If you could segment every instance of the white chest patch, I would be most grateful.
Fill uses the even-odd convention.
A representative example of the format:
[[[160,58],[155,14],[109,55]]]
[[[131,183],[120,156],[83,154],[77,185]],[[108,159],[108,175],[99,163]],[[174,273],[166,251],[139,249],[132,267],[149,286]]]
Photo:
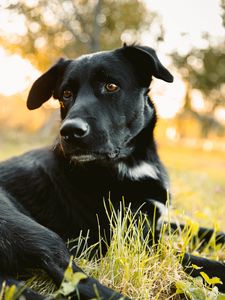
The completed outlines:
[[[126,177],[130,178],[132,180],[136,180],[140,179],[144,177],[150,177],[156,179],[158,179],[158,171],[156,167],[147,162],[143,161],[141,161],[136,165],[131,167],[126,164],[122,162],[119,163],[118,166],[119,175],[123,178]]]

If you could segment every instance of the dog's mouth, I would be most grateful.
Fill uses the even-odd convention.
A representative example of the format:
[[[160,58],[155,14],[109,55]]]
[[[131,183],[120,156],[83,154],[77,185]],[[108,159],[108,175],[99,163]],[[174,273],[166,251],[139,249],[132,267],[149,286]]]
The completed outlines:
[[[119,149],[114,150],[116,151],[105,153],[99,152],[95,152],[89,151],[83,152],[79,151],[75,152],[72,154],[70,156],[71,161],[80,163],[84,163],[98,161],[109,161],[117,159],[117,156],[118,158],[120,152]]]
[[[130,140],[125,141],[122,145],[114,145],[114,147],[111,145],[105,145],[101,147],[97,147],[97,149],[94,147],[85,147],[78,145],[72,145],[65,143],[61,138],[58,144],[60,150],[64,157],[71,161],[71,162],[78,163],[87,163],[92,162],[107,163],[114,163],[129,156],[132,152],[134,148],[132,144],[131,145]]]

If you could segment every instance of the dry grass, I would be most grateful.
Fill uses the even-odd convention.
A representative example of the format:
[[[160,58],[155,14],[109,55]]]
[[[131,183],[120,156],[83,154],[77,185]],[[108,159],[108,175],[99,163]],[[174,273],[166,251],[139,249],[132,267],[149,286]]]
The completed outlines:
[[[195,254],[200,255],[195,246],[190,243],[197,229],[197,224],[188,218],[188,225],[180,234],[168,232],[167,224],[162,228],[160,241],[149,249],[148,242],[148,237],[142,238],[143,227],[146,223],[145,217],[137,219],[132,213],[130,208],[121,204],[121,208],[115,211],[112,205],[108,213],[113,237],[111,243],[105,256],[99,255],[90,260],[90,253],[93,248],[86,248],[80,256],[75,258],[75,262],[89,275],[99,279],[101,283],[112,288],[133,299],[141,300],[170,299],[178,300],[183,299],[197,299],[201,300],[214,299],[223,299],[217,288],[209,284],[205,286],[200,278],[194,279],[184,273],[179,261],[179,257],[175,254],[176,250],[181,251],[180,259],[185,251],[190,250]],[[31,286],[44,293],[52,292],[52,285],[45,281],[39,275],[39,279],[34,279]],[[225,248],[222,249],[214,244],[212,240],[209,246],[200,254],[210,257],[220,253],[224,253]],[[84,242],[85,238],[80,237],[77,248],[84,247]],[[65,295],[65,286],[63,285],[59,291]],[[104,241],[100,241],[98,248],[101,249],[100,244]],[[166,219],[171,218],[167,214]]]

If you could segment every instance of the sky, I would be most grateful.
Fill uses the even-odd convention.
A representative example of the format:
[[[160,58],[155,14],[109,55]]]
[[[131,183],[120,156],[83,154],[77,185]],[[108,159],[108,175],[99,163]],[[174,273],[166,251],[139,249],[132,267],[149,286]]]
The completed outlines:
[[[223,25],[222,25],[220,1],[218,0],[146,0],[146,3],[150,10],[155,10],[161,15],[166,35],[165,34],[164,50],[169,52],[172,50],[178,50],[181,52],[185,52],[193,45],[201,48],[207,46],[207,44],[202,38],[202,34],[206,32],[215,37],[215,39],[219,38],[224,38],[225,32]],[[187,34],[186,41],[180,34]]]
[[[161,45],[157,52],[160,58],[165,65],[169,64],[166,54],[174,50],[176,50],[183,54],[189,50],[193,46],[202,48],[207,47],[207,43],[202,38],[202,34],[206,32],[213,36],[216,40],[224,38],[225,34],[220,16],[221,12],[219,0],[145,0],[146,4],[150,10],[156,11],[160,16],[165,29],[165,40]],[[39,72],[26,60],[17,55],[9,55],[0,47],[0,94],[11,95],[22,91],[28,87],[34,79],[38,76]],[[153,87],[153,99],[155,93],[157,96],[157,104],[160,115],[164,117],[171,117],[180,109],[185,90],[184,84],[178,74],[175,73],[175,80],[173,84],[168,84],[161,81],[156,81]],[[12,35],[14,30],[21,32],[25,30],[22,19],[14,19],[13,22],[7,22],[7,16],[0,5],[0,31],[9,31]],[[150,38],[147,33],[143,36],[144,42],[149,43]],[[167,106],[165,104],[168,98],[171,100]],[[31,1],[32,3],[36,0],[26,0],[27,2]]]

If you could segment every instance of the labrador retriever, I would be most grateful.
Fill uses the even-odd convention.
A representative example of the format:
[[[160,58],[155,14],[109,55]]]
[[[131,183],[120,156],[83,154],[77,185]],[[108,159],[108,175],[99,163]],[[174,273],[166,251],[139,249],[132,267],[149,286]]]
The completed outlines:
[[[19,284],[15,279],[15,275],[29,268],[40,268],[46,271],[59,287],[69,262],[71,254],[66,245],[66,241],[79,236],[80,230],[84,233],[90,231],[89,245],[99,241],[97,214],[100,221],[101,234],[108,238],[110,237],[109,222],[102,199],[108,199],[109,192],[114,207],[118,208],[122,197],[130,203],[133,211],[141,208],[142,213],[148,216],[145,232],[150,232],[149,224],[157,223],[161,215],[160,207],[166,205],[169,187],[168,175],[158,155],[154,135],[154,130],[157,119],[155,107],[149,97],[149,87],[153,77],[169,82],[173,82],[173,75],[163,66],[152,48],[138,45],[125,45],[118,49],[85,55],[73,60],[61,59],[39,78],[34,83],[29,93],[27,104],[29,110],[37,109],[52,96],[59,101],[62,121],[57,140],[51,147],[34,150],[17,157],[12,158],[0,164],[0,285],[4,280],[8,285]],[[96,287],[101,299],[120,299],[121,294],[106,287],[93,278],[87,277],[79,282],[77,289],[80,299],[90,299],[96,297]],[[225,263],[205,259],[185,254],[183,264],[186,270],[190,272],[189,263],[197,265],[210,276],[218,276],[224,283],[218,287],[225,292]],[[45,298],[30,289],[25,289],[23,295],[28,299],[40,299]],[[225,237],[222,233],[217,236],[218,242],[225,242]],[[73,262],[73,272],[83,271]],[[192,276],[198,276],[200,271],[191,268]],[[213,234],[208,231],[208,239]],[[157,231],[153,234],[157,238]],[[79,296],[73,294],[74,299]]]

